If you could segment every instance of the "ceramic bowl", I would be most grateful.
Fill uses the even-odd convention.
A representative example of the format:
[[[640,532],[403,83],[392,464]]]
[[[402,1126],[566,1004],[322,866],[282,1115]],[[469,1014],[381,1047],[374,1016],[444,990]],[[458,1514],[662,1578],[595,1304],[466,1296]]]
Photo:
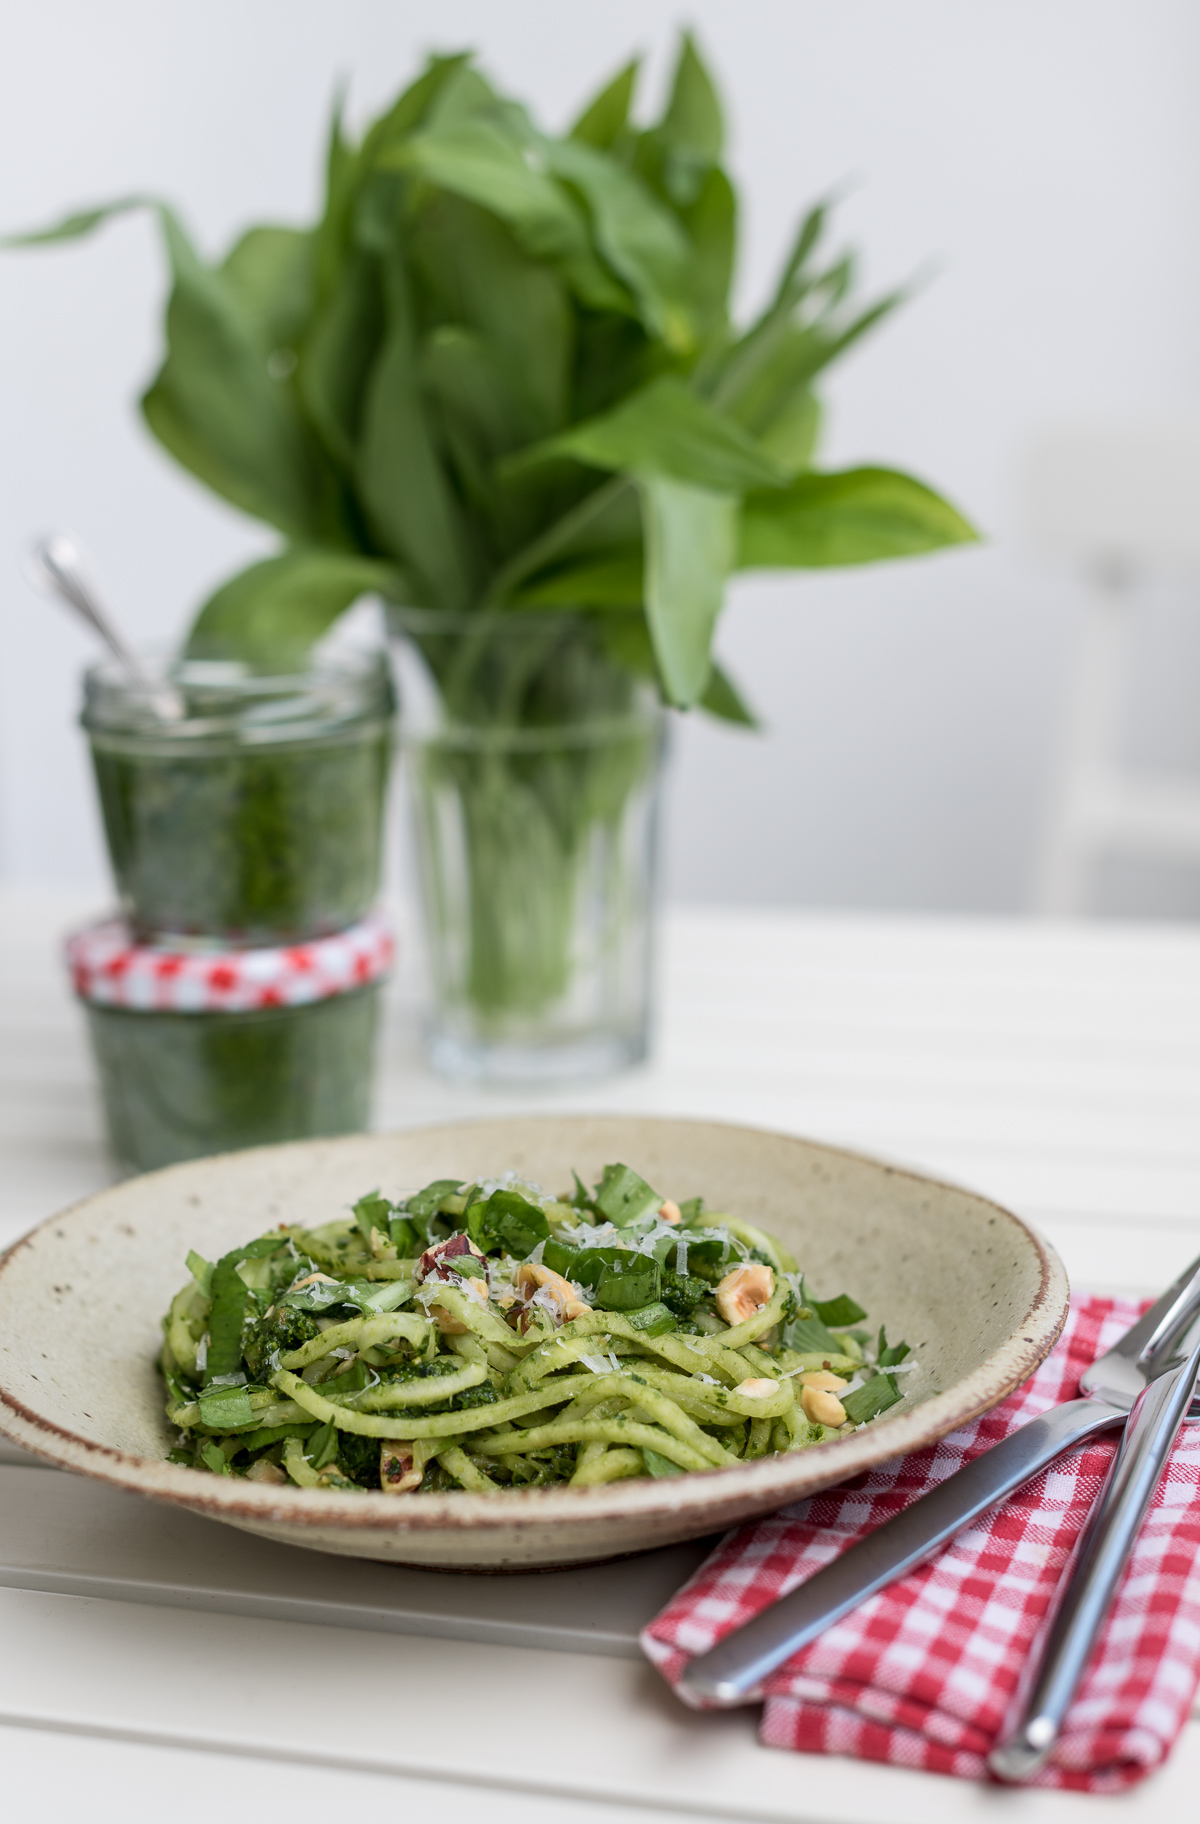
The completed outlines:
[[[701,1536],[798,1500],[941,1437],[994,1405],[1027,1378],[1053,1345],[1068,1311],[1068,1285],[1056,1253],[1017,1217],[978,1195],[829,1146],[738,1126],[664,1119],[534,1116],[258,1149],[176,1166],[106,1189],[32,1231],[0,1261],[0,1431],[59,1465],[265,1536],[322,1551],[448,1569],[524,1569],[590,1562]],[[612,1159],[628,1162],[668,1195],[695,1196],[776,1232],[796,1255],[815,1290],[828,1298],[848,1290],[891,1335],[911,1342],[920,1368],[905,1377],[903,1404],[845,1439],[724,1469],[598,1487],[409,1496],[292,1489],[214,1476],[164,1461],[171,1442],[155,1360],[161,1314],[186,1278],[185,1255],[193,1247],[210,1258],[282,1220],[315,1226],[375,1186],[394,1194],[440,1177],[492,1177],[511,1167],[554,1191],[570,1184],[572,1166],[590,1183]]]

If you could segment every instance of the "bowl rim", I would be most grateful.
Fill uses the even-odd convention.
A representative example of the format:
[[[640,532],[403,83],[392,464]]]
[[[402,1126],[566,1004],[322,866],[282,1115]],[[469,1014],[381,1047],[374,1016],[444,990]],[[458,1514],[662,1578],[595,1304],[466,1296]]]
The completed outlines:
[[[43,1232],[112,1199],[130,1182],[161,1181],[222,1161],[288,1154],[307,1148],[436,1136],[505,1121],[549,1123],[634,1121],[722,1129],[803,1146],[870,1166],[910,1183],[967,1195],[1004,1219],[1036,1254],[1040,1277],[1031,1303],[1012,1333],[975,1370],[940,1392],[892,1417],[884,1415],[852,1434],[805,1449],[663,1479],[637,1478],[592,1488],[551,1487],[499,1491],[501,1496],[457,1491],[427,1494],[410,1504],[382,1491],[313,1490],[227,1479],[97,1442],[37,1412],[5,1385],[0,1369],[0,1435],[55,1465],[197,1513],[252,1526],[395,1536],[433,1532],[494,1533],[563,1522],[594,1523],[657,1515],[675,1525],[692,1515],[697,1534],[703,1530],[707,1510],[748,1501],[763,1514],[852,1478],[865,1470],[938,1441],[992,1408],[1029,1378],[1055,1345],[1068,1316],[1070,1293],[1065,1268],[1053,1247],[1026,1220],[972,1188],[854,1149],[783,1131],[700,1117],[564,1112],[473,1117],[372,1133],[285,1143],[179,1163],[93,1192],[34,1226],[0,1254],[0,1280]]]

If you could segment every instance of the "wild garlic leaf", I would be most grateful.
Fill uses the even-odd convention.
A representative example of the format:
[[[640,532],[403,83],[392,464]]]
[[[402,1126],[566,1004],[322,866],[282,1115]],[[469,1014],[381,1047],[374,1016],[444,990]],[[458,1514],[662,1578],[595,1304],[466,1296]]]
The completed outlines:
[[[250,329],[267,356],[291,356],[291,365],[282,364],[286,374],[295,366],[295,348],[305,331],[315,301],[315,251],[312,233],[278,226],[262,226],[249,229],[233,246],[219,270],[233,292]]]
[[[723,721],[752,730],[761,730],[761,721],[745,700],[735,682],[719,663],[713,661],[708,685],[698,703],[706,712]]]
[[[730,354],[712,397],[745,427],[761,435],[793,393],[809,387],[814,378],[902,302],[904,293],[896,292],[881,299],[858,316],[841,323],[834,308],[821,310],[812,321],[797,323],[789,312],[770,316],[745,337]]]
[[[782,267],[775,294],[759,323],[779,314],[791,311],[811,287],[816,275],[808,276],[809,261],[825,233],[831,206],[830,199],[823,199],[807,212],[800,222],[791,247]]]
[[[839,1397],[848,1418],[856,1424],[861,1424],[877,1416],[899,1402],[902,1396],[894,1376],[878,1373],[871,1376],[858,1387]]]
[[[826,567],[884,561],[978,541],[978,533],[950,504],[914,478],[897,471],[872,467],[827,474],[802,474],[785,489],[751,492],[744,501],[737,568]]]
[[[329,125],[325,159],[326,196],[322,213],[312,229],[314,285],[317,299],[323,301],[336,283],[349,241],[349,226],[360,166],[359,156],[348,140],[343,129],[344,92],[340,84],[335,93]]]
[[[381,265],[374,255],[355,248],[340,268],[333,289],[316,318],[301,353],[298,380],[302,403],[329,456],[346,476],[353,475],[369,376],[379,355],[386,327],[386,313]]]
[[[254,564],[225,583],[205,603],[193,625],[186,650],[190,657],[236,659],[267,669],[302,663],[307,651],[351,604],[364,594],[376,591],[400,600],[407,586],[395,566],[357,554],[313,547],[294,549]]]
[[[782,395],[778,410],[758,431],[760,445],[792,475],[799,474],[811,466],[821,427],[821,410],[817,398],[807,386],[802,386]]]
[[[432,55],[421,73],[371,125],[362,142],[359,154],[365,169],[374,166],[389,148],[405,140],[426,122],[446,92],[454,87],[471,67],[470,52]]]
[[[684,32],[668,105],[656,134],[666,151],[663,174],[666,191],[681,208],[695,202],[711,169],[719,163],[723,151],[724,131],[721,107],[714,83],[701,58],[692,34]]]
[[[285,379],[272,376],[251,316],[225,275],[203,263],[173,212],[159,208],[174,281],[167,311],[167,356],[141,404],[153,433],[184,465],[232,503],[296,538],[316,539],[329,532],[331,513],[320,457]]]
[[[173,209],[151,198],[134,196],[72,215],[48,229],[8,239],[9,246],[34,246],[84,237],[115,216],[144,207],[158,216],[174,281],[167,311],[167,356],[141,404],[151,430],[179,462],[234,505],[299,539],[336,534],[336,505],[318,452],[283,376],[273,377],[268,368],[269,348],[264,347],[262,299],[250,306],[245,294],[252,289],[250,266],[262,243],[243,253],[235,280],[203,262]]]
[[[426,107],[421,125],[424,130],[448,130],[481,118],[490,118],[501,123],[516,104],[503,101],[475,65],[473,58],[469,55],[458,60],[456,65],[437,86]]]
[[[509,387],[519,390],[528,405],[528,441],[552,434],[568,420],[575,339],[573,313],[567,288],[555,271],[524,253],[507,226],[476,204],[446,192],[430,192],[409,229],[407,253],[414,284],[419,286],[429,315],[447,326],[475,330],[506,366]]]
[[[626,611],[607,614],[599,621],[597,631],[606,651],[618,662],[634,673],[662,687],[660,673],[649,630],[643,614]],[[759,729],[761,724],[727,671],[715,659],[711,666],[708,683],[697,705],[716,718],[747,729]],[[698,1212],[703,1200],[692,1200]]]
[[[634,92],[640,68],[640,59],[635,58],[611,79],[584,108],[568,132],[572,140],[606,150],[611,149],[626,132]]]
[[[429,129],[382,153],[379,164],[399,168],[490,210],[509,225],[529,254],[552,263],[583,302],[597,309],[632,310],[628,294],[605,272],[592,247],[585,217],[560,183],[528,160],[520,136],[493,119],[476,119],[452,126]]]
[[[581,559],[544,574],[514,592],[510,599],[512,606],[526,608],[640,608],[644,599],[644,552],[639,542],[608,554]]]
[[[494,469],[498,460],[529,441],[534,415],[518,377],[500,352],[471,329],[445,324],[427,337],[419,358],[422,392],[440,422],[446,462],[461,495],[486,527],[492,552],[511,549],[530,525],[530,515],[522,510],[524,503],[499,483]]]
[[[696,331],[702,343],[724,339],[728,321],[728,303],[736,252],[737,212],[736,196],[727,175],[717,167],[708,172],[693,200],[679,209],[678,217],[691,246],[686,275],[686,294]]]
[[[587,202],[595,246],[601,257],[637,300],[641,317],[649,331],[673,350],[685,352],[693,347],[696,334],[685,302],[689,241],[673,214],[659,203],[650,190],[606,152],[572,140],[558,142],[544,137],[538,144],[549,170],[573,185]]]
[[[739,500],[736,494],[721,494],[661,476],[641,475],[638,480],[644,517],[646,555],[645,612],[668,702],[689,708],[702,698],[710,679],[712,638],[728,578],[737,556]]]
[[[153,198],[135,194],[115,201],[72,213],[46,228],[4,236],[0,241],[0,246],[10,249],[22,249],[56,244],[88,236],[96,229],[115,217],[145,208],[153,210],[159,207]]]
[[[776,360],[781,344],[804,340],[808,358],[798,371],[768,376],[765,389],[767,408],[782,388],[790,388],[807,380],[836,353],[882,317],[898,300],[897,295],[880,300],[859,318],[843,323],[837,314],[853,278],[853,260],[846,255],[822,270],[814,259],[827,223],[829,204],[823,201],[806,215],[785,261],[774,297],[757,319],[721,355],[714,370],[703,375],[703,389],[747,424],[755,423],[755,407],[745,399],[760,374]]]
[[[567,455],[598,468],[671,478],[710,490],[734,492],[781,483],[787,474],[742,428],[696,395],[681,378],[665,374],[625,398],[610,411],[575,426],[524,455],[522,461],[541,460],[547,456]]]
[[[356,479],[372,528],[386,550],[403,564],[423,606],[464,609],[471,596],[470,540],[462,511],[442,468],[430,430],[420,386],[417,351],[412,330],[406,275],[397,261],[388,275],[388,330],[365,390],[362,433],[357,452]]]

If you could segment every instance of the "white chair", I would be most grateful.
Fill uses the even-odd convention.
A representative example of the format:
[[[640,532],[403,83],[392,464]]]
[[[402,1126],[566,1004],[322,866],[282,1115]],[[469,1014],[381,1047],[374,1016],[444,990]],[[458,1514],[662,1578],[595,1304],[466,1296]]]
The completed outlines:
[[[1134,599],[1139,582],[1155,574],[1200,577],[1200,424],[1081,426],[1043,434],[1032,447],[1025,466],[1026,517],[1034,540],[1043,550],[1071,563],[1087,585],[1086,610],[1064,713],[1060,750],[1035,884],[1034,909],[1048,915],[1078,914],[1089,910],[1092,869],[1099,860],[1119,854],[1200,861],[1200,779],[1127,768],[1119,751]]]

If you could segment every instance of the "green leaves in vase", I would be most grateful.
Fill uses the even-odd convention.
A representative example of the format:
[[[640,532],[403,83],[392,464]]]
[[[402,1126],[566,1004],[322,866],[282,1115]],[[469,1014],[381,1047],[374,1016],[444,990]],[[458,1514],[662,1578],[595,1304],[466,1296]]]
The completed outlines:
[[[311,228],[252,227],[219,264],[206,263],[167,204],[131,197],[8,244],[62,241],[92,232],[114,213],[149,206],[162,227],[171,273],[164,362],[141,402],[150,431],[206,487],[283,534],[282,552],[229,580],[198,613],[190,649],[293,664],[361,592],[376,591],[405,606],[449,613],[571,609],[591,619],[606,653],[634,675],[653,677],[666,701],[749,721],[733,684],[712,666],[711,645],[728,578],[735,570],[859,564],[917,554],[975,538],[965,519],[930,489],[901,472],[871,467],[831,474],[814,469],[820,374],[899,302],[895,295],[858,308],[850,259],[825,260],[826,206],[805,217],[768,308],[745,330],[729,319],[738,201],[724,168],[720,101],[694,43],[685,35],[664,114],[645,128],[632,117],[638,65],[620,71],[561,138],[542,132],[520,104],[497,93],[466,55],[437,57],[355,145],[335,114],[329,140],[323,213]]]

